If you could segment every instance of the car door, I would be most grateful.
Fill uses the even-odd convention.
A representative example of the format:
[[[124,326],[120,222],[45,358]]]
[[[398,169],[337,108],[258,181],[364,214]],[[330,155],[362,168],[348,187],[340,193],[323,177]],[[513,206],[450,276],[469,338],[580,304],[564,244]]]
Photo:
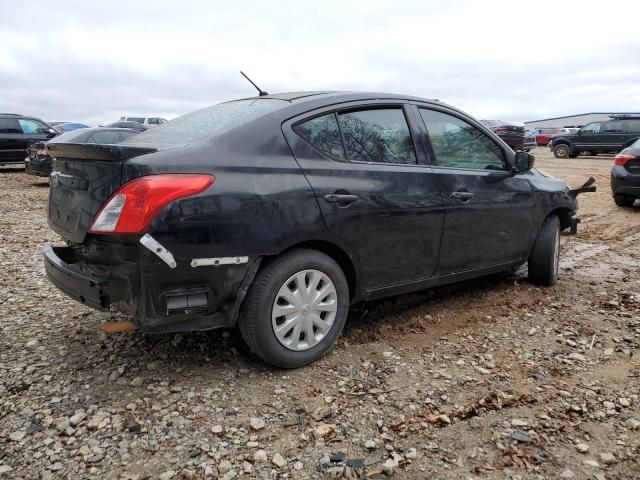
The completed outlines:
[[[419,107],[418,111],[425,124],[429,146],[445,207],[443,235],[437,271],[437,276],[509,264],[524,260],[528,249],[533,225],[532,215],[534,200],[530,184],[523,175],[512,175],[507,157],[512,154],[487,134],[480,126],[456,113],[434,108]]]
[[[610,151],[621,150],[624,143],[624,122],[621,120],[617,120],[611,121],[602,122],[601,133],[602,151]]]
[[[579,130],[575,145],[576,153],[583,151],[603,151],[603,145],[604,139],[601,130],[602,122],[593,122],[586,125]]]
[[[21,161],[25,159],[22,137],[22,132],[16,118],[0,118],[0,163]]]
[[[284,125],[285,135],[299,164],[315,193],[328,229],[348,242],[358,254],[362,267],[364,289],[369,291],[426,279],[432,276],[436,268],[443,219],[442,200],[432,168],[424,164],[417,153],[404,106],[400,102],[391,104],[355,105],[332,111],[323,110],[296,118]]]

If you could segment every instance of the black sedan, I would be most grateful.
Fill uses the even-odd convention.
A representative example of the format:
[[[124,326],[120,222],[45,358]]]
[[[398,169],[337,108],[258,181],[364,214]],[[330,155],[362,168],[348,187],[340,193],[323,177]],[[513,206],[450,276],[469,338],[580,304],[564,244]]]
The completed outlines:
[[[138,133],[137,131],[128,129],[112,128],[88,128],[76,129],[62,134],[48,142],[72,143],[81,144],[85,143],[98,144],[113,144],[118,143]],[[25,172],[31,175],[48,177],[52,170],[52,163],[45,142],[37,142],[30,145],[28,149],[28,155],[25,161]]]
[[[482,120],[481,122],[487,126],[499,136],[510,147],[515,151],[524,150],[525,144],[525,128],[503,120]],[[532,142],[527,145],[527,151],[534,147]]]
[[[228,102],[194,112],[113,145],[82,145],[58,142],[46,145],[54,160],[48,209],[49,224],[67,243],[44,245],[44,262],[48,277],[64,294],[96,309],[128,311],[137,329],[156,333],[231,327],[238,323],[243,337],[255,355],[286,369],[311,363],[330,349],[341,333],[351,304],[509,270],[528,262],[529,279],[537,285],[553,285],[559,277],[560,231],[575,232],[577,201],[563,181],[533,169],[533,155],[513,151],[488,128],[457,109],[434,100],[380,93],[307,92],[263,96]]]
[[[611,187],[615,203],[619,206],[632,206],[637,198],[640,198],[640,139],[616,155],[614,163],[611,173]]]

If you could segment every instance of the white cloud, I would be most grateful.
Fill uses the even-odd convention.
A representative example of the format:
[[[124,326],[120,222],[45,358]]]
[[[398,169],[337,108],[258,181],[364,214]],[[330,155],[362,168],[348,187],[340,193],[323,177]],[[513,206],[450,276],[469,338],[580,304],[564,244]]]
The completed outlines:
[[[640,111],[640,87],[635,80],[640,72],[640,39],[632,28],[616,28],[624,18],[639,18],[640,6],[637,2],[571,2],[455,1],[446,3],[417,1],[307,2],[204,2],[196,0],[127,2],[114,0],[92,4],[81,0],[36,1],[3,5],[0,27],[0,111],[17,111],[51,120],[75,120],[96,123],[113,120],[124,114],[177,115],[215,102],[253,94],[252,87],[236,72],[243,68],[267,91],[334,89],[388,91],[439,98],[483,118],[521,120],[595,110]]]

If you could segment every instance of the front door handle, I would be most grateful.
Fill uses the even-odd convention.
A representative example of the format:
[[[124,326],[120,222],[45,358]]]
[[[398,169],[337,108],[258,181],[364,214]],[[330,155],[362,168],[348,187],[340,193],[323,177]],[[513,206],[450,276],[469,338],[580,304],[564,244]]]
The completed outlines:
[[[466,202],[470,200],[474,195],[472,192],[462,191],[456,191],[458,192],[453,192],[450,196],[450,197],[461,201],[462,202]]]
[[[333,203],[338,203],[339,206],[347,206],[359,199],[358,195],[346,194],[328,194],[323,197],[326,202]]]

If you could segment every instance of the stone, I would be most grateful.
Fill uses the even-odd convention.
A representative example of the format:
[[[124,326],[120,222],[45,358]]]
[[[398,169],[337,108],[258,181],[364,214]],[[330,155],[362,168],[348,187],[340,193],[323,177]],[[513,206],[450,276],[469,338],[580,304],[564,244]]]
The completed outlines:
[[[10,434],[9,437],[11,441],[18,442],[22,441],[26,435],[26,431],[15,431]]]
[[[176,472],[172,470],[168,470],[168,471],[163,472],[159,477],[160,480],[169,480],[173,478],[176,474]]]
[[[304,466],[303,462],[299,461],[296,461],[293,466],[294,470],[298,470],[296,471],[302,470]]]
[[[231,470],[233,466],[231,462],[228,460],[224,460],[219,463],[218,468],[220,472],[225,473]]]
[[[75,427],[85,419],[87,415],[83,412],[78,412],[69,418],[70,425]]]
[[[528,422],[524,420],[520,419],[512,419],[510,423],[511,423],[512,426],[517,427],[526,427],[528,426]]]
[[[287,461],[286,460],[281,454],[277,453],[272,457],[272,462],[276,467],[281,468],[282,468],[287,465]]]
[[[369,450],[372,450],[376,448],[376,444],[374,440],[367,440],[364,445],[365,448]]]
[[[589,449],[589,445],[583,443],[579,443],[575,445],[576,450],[581,453],[586,453]]]
[[[11,466],[7,465],[0,465],[0,475],[13,471],[13,469]]]
[[[407,453],[405,454],[405,458],[408,459],[412,460],[417,458],[417,452],[416,448],[411,447]]]
[[[323,438],[336,430],[334,425],[327,424],[325,423],[321,423],[317,425],[316,425],[313,430],[313,434],[314,438],[318,439]]]
[[[383,463],[382,468],[385,474],[389,475],[387,476],[392,476],[394,472],[398,467],[399,466],[398,462],[391,458],[389,458]]]
[[[563,470],[560,476],[565,479],[570,479],[575,477],[575,475],[573,471],[567,468],[568,469]]]
[[[592,459],[585,459],[583,463],[588,466],[596,468],[600,468],[600,464],[596,461]]]
[[[217,434],[219,434],[223,432],[223,427],[220,425],[215,425],[211,427],[211,429],[212,433]]]
[[[263,462],[263,463],[268,461],[268,459],[267,455],[265,451],[261,449],[259,449],[254,453],[253,458],[254,462]]]
[[[585,356],[581,354],[576,352],[572,352],[568,357],[570,360],[574,360],[582,362],[586,361],[586,357]]]
[[[55,420],[55,427],[56,429],[60,434],[64,432],[70,425],[70,421],[68,417],[61,417]]]
[[[223,479],[224,480],[231,480],[237,477],[238,473],[234,470],[232,469],[230,470],[224,474]]]
[[[601,462],[605,464],[606,465],[611,465],[617,462],[617,458],[612,453],[606,452],[604,453],[600,453],[599,457]]]
[[[634,418],[630,418],[625,421],[625,426],[630,429],[632,430],[636,430],[640,429],[640,421]]]
[[[135,387],[139,387],[143,385],[143,378],[141,377],[135,377],[130,383],[131,386]]]
[[[630,400],[626,398],[622,397],[618,399],[618,403],[623,407],[629,407],[631,404]]]
[[[604,350],[604,354],[605,356],[609,356],[613,355],[614,351],[614,348],[608,348]]]
[[[263,419],[255,417],[250,418],[250,428],[255,431],[261,430],[265,428],[266,424],[266,423]]]

